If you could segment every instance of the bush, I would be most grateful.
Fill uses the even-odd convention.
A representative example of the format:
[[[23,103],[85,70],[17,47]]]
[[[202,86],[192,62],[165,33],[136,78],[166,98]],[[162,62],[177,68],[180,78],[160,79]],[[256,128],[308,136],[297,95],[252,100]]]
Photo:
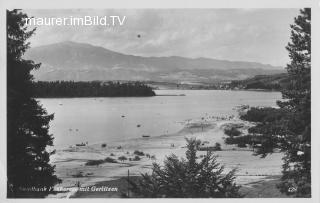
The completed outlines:
[[[85,165],[90,166],[96,165],[100,165],[100,164],[104,163],[104,160],[90,160],[88,161],[87,161]]]
[[[200,147],[200,144],[197,149],[199,151],[219,151],[223,150],[221,148],[221,144],[217,142],[214,146],[203,146],[202,143]]]
[[[214,150],[217,151],[221,151],[222,149],[221,148],[221,144],[217,142],[216,144],[215,142]]]
[[[150,174],[142,174],[142,177],[136,182],[129,180],[132,192],[139,197],[156,198],[164,197],[169,198],[233,198],[240,197],[239,188],[235,183],[235,170],[225,173],[223,167],[217,161],[217,156],[215,156],[210,152],[198,161],[196,155],[199,144],[195,139],[187,140],[188,144],[186,154],[186,159],[180,159],[175,155],[173,154],[167,157],[163,164],[163,166],[153,162],[152,173]]]
[[[239,136],[242,134],[237,128],[232,126],[232,127],[224,129],[224,133],[230,137],[234,137]]]
[[[248,144],[252,142],[252,136],[248,135],[244,136],[234,137],[229,137],[225,139],[225,143],[231,145],[231,144],[235,144],[239,145],[240,143],[240,146],[243,146],[243,144]]]
[[[144,156],[145,155],[144,152],[137,150],[136,151],[135,149],[134,154],[140,156]]]
[[[239,148],[243,148],[247,147],[246,143],[240,142],[242,143],[238,143],[237,145]]]
[[[108,163],[118,163],[115,159],[108,157],[107,158],[106,157],[104,161]]]
[[[140,157],[136,155],[132,160],[135,161],[140,161],[142,159]]]
[[[115,154],[111,153],[110,156],[115,156]]]
[[[101,147],[104,148],[107,146],[104,142],[102,145],[101,143]]]
[[[83,172],[82,171],[78,171],[77,173],[72,175],[72,177],[79,178],[80,177],[84,177]]]

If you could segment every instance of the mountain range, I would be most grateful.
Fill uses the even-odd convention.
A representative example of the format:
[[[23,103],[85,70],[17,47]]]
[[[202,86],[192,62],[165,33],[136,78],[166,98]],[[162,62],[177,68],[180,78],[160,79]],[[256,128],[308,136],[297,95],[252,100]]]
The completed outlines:
[[[284,68],[254,62],[234,61],[220,60],[208,58],[189,58],[177,56],[161,57],[146,57],[123,54],[100,47],[87,44],[67,41],[63,42],[31,48],[27,51],[24,58],[33,60],[37,63],[41,63],[41,68],[32,72],[36,80],[48,81],[63,80],[85,81],[100,80],[104,81],[109,80],[152,81],[190,83],[195,82],[212,82],[236,80],[240,80],[252,77],[256,75],[268,75],[281,73],[285,72]]]

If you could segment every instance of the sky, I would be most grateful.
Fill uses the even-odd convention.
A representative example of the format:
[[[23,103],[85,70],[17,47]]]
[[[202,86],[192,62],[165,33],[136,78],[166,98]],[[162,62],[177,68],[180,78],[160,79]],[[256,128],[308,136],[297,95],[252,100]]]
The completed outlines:
[[[82,17],[87,15],[92,16],[109,16],[118,15],[122,19],[124,15],[126,17],[123,25],[111,26],[107,27],[102,25],[88,26],[38,26],[35,34],[30,40],[32,47],[67,41],[81,42],[103,47],[110,50],[126,54],[145,56],[178,56],[194,58],[202,57],[235,61],[245,61],[258,62],[271,65],[284,67],[289,61],[288,53],[285,47],[290,39],[290,24],[292,24],[295,16],[299,15],[299,9],[280,9],[275,9],[122,9],[94,10],[90,9],[80,10],[24,10],[28,15],[36,18],[45,17]]]

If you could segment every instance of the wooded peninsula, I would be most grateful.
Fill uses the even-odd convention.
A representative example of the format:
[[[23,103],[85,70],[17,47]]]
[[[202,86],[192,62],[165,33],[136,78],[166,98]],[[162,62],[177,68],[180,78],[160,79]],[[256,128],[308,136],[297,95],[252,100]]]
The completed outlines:
[[[127,82],[123,83],[117,82],[108,82],[92,81],[88,82],[60,81],[38,81],[33,83],[34,97],[39,98],[61,98],[84,97],[138,97],[155,96],[155,93],[152,88],[142,83],[138,82]]]

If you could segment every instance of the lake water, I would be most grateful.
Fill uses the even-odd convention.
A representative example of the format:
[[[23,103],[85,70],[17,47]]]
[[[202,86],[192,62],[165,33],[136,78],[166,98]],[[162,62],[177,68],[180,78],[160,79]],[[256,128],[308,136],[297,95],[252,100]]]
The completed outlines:
[[[54,113],[55,117],[50,124],[50,132],[55,136],[54,145],[58,148],[76,144],[76,143],[87,142],[92,143],[124,140],[130,138],[139,138],[143,135],[158,136],[163,134],[174,133],[178,131],[183,127],[181,122],[191,119],[196,119],[205,116],[225,116],[236,115],[237,113],[234,107],[241,105],[260,106],[276,106],[276,101],[281,99],[281,92],[245,91],[209,90],[156,90],[156,95],[175,94],[185,94],[185,96],[166,96],[144,97],[93,98],[40,99],[39,100],[48,113]]]

